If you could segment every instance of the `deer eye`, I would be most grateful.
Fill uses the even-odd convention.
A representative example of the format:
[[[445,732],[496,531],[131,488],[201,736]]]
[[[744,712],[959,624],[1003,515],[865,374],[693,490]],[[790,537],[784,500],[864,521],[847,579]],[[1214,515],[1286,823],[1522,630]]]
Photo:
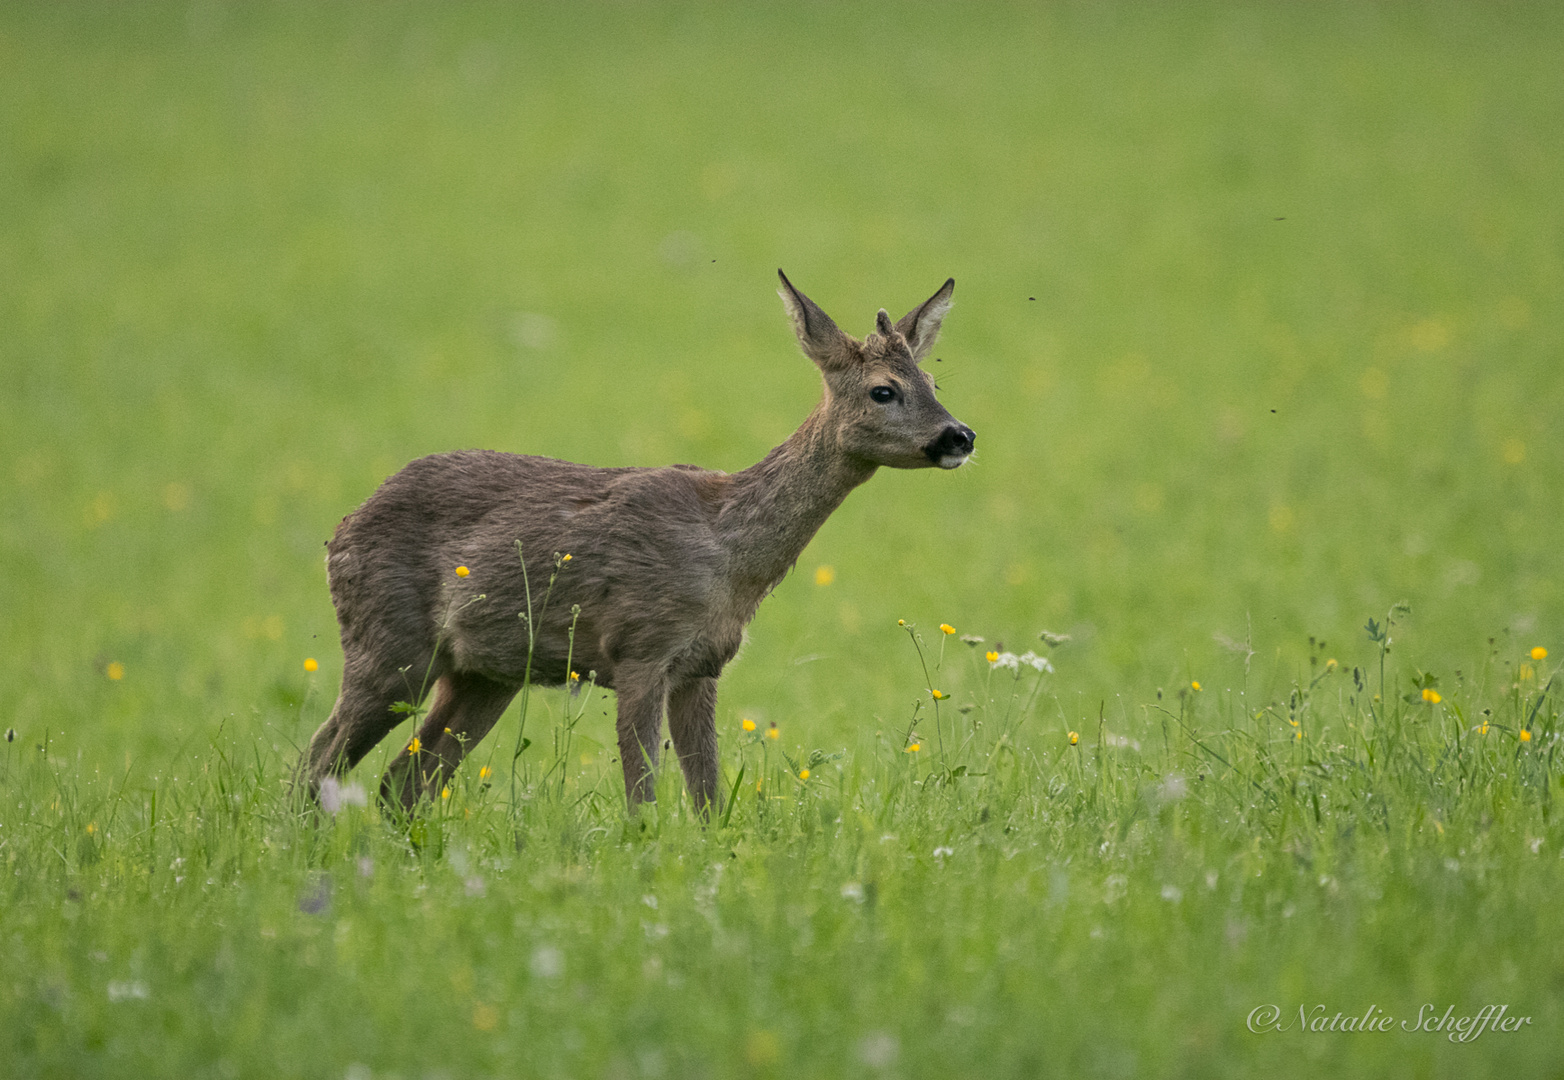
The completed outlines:
[[[895,390],[889,386],[878,386],[871,389],[870,394],[871,399],[876,402],[881,404],[888,403],[894,400],[896,396]]]

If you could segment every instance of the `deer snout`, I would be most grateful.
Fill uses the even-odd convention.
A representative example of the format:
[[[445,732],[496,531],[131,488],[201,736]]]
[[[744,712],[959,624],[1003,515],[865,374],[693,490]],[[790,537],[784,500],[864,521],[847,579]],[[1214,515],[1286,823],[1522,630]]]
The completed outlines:
[[[976,435],[971,429],[959,423],[953,423],[945,428],[938,437],[924,448],[924,452],[931,462],[941,468],[954,469],[964,463],[973,451]]]

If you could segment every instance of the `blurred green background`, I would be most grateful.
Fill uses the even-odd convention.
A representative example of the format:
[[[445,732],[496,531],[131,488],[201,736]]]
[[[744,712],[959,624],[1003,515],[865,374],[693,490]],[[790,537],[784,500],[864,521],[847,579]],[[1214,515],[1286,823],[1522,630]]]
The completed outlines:
[[[1252,640],[1259,681],[1291,679],[1315,634],[1349,666],[1370,655],[1360,625],[1407,599],[1406,663],[1443,670],[1472,662],[1494,637],[1560,646],[1564,228],[1564,10],[1555,5],[383,5],[197,4],[4,4],[0,28],[0,723],[93,761],[162,753],[225,722],[271,726],[275,746],[306,738],[334,697],[339,659],[321,548],[338,520],[411,457],[474,445],[609,465],[748,466],[791,431],[818,399],[818,378],[795,347],[773,290],[778,265],[852,333],[866,333],[880,305],[899,315],[953,274],[959,285],[936,365],[946,404],[979,434],[979,458],[956,474],[882,472],[837,511],[760,614],[722,689],[724,731],[740,712],[789,724],[805,744],[832,745],[905,710],[920,680],[896,618],[1030,646],[1044,627],[1076,637],[1056,655],[1061,724],[1192,678],[1235,686],[1245,659],[1213,639]]]

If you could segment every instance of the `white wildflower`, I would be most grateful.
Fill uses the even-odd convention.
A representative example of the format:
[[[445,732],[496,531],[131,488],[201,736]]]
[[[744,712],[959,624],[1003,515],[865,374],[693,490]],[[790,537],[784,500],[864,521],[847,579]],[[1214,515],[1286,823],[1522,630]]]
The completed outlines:
[[[533,975],[539,978],[554,979],[563,975],[565,968],[565,957],[559,949],[552,946],[542,945],[535,949],[532,955],[530,967]]]
[[[109,981],[107,988],[107,997],[112,1002],[118,1002],[128,1000],[147,1000],[150,996],[150,990],[145,982],[137,981]]]
[[[900,1048],[899,1041],[895,1035],[881,1030],[864,1036],[858,1044],[858,1053],[860,1060],[871,1068],[883,1070],[893,1065],[899,1057]]]
[[[366,790],[359,783],[342,784],[337,778],[329,776],[322,781],[320,792],[320,803],[328,813],[335,814],[347,806],[367,807],[368,802]]]

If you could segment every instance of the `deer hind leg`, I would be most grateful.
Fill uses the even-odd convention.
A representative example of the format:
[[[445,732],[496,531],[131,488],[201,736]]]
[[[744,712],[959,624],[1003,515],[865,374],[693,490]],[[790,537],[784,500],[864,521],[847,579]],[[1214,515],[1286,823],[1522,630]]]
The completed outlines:
[[[696,811],[704,818],[719,798],[718,789],[719,758],[715,718],[717,679],[708,677],[696,679],[678,686],[669,694],[668,717],[671,736]]]
[[[411,809],[421,796],[432,797],[441,790],[467,753],[492,730],[519,689],[474,673],[453,672],[442,676],[436,683],[435,700],[415,736],[419,745],[415,753],[411,739],[387,768],[382,781],[381,794],[386,803]]]
[[[299,768],[309,793],[314,798],[326,776],[345,774],[401,722],[401,716],[392,711],[393,704],[412,696],[402,672],[390,665],[360,661],[350,655],[345,666],[342,689],[330,716],[313,735]]]
[[[632,811],[641,802],[655,802],[655,772],[659,755],[663,714],[668,692],[666,677],[661,670],[651,665],[637,664],[619,664],[615,674],[615,684],[618,697],[616,727],[626,786],[627,802]]]

